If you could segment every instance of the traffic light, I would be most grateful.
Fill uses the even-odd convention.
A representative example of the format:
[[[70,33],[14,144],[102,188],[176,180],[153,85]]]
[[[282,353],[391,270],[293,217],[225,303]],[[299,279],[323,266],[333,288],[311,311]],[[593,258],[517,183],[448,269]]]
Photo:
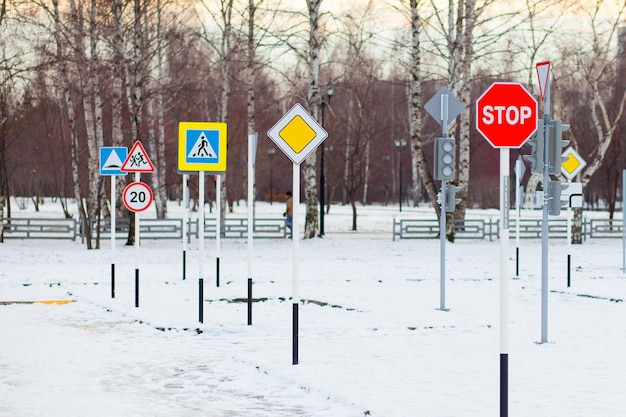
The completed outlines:
[[[435,138],[434,159],[434,179],[439,180],[446,181],[454,179],[455,163],[455,142],[454,138]]]
[[[562,134],[570,128],[570,125],[564,124],[559,120],[553,120],[551,123],[549,135],[549,173],[557,175],[561,174],[561,164],[568,159],[563,157],[562,156],[563,150],[570,142],[566,140],[562,140]]]
[[[445,212],[454,212],[457,204],[461,202],[461,198],[456,198],[456,194],[461,190],[461,186],[448,185],[446,187],[446,191]]]
[[[543,173],[544,163],[544,119],[537,119],[537,129],[532,138],[525,142],[526,145],[531,147],[531,154],[522,156],[524,159],[530,162],[531,168],[531,172],[541,174]]]
[[[548,214],[556,216],[560,214],[561,207],[567,207],[569,204],[569,195],[563,194],[562,191],[568,188],[568,184],[557,181],[549,181],[548,190]],[[562,195],[566,199],[562,200]]]

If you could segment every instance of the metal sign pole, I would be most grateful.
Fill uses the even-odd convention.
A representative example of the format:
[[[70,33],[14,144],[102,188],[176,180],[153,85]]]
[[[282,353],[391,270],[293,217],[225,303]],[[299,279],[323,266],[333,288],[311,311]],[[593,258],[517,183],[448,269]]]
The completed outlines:
[[[549,150],[550,108],[550,76],[548,72],[546,81],[544,107],[544,156],[543,179],[543,205],[542,228],[542,281],[541,304],[541,343],[548,343],[548,261],[549,217],[547,200],[548,196],[549,172]]]
[[[440,310],[446,310],[445,303],[445,268],[446,224],[446,180],[442,178],[441,185],[441,199],[440,222]],[[448,94],[442,94],[440,103],[441,107],[440,111],[442,128],[442,137],[444,138],[448,137]]]
[[[112,256],[111,265],[111,298],[115,298],[115,266],[116,262],[115,255],[116,223],[116,175],[112,175],[111,178],[111,220],[111,230],[110,234],[111,240],[111,258]]]
[[[248,252],[248,299],[247,303],[248,307],[248,317],[247,324],[252,326],[252,294],[253,272],[253,244],[254,220],[253,211],[254,197],[253,193],[254,179],[254,144],[256,135],[252,134],[248,136],[248,183],[247,196],[248,200],[247,215]]]
[[[520,229],[521,207],[521,199],[522,195],[521,190],[521,182],[523,163],[521,158],[517,158],[515,165],[515,175],[516,179],[515,184],[516,208],[515,240],[516,252],[516,277],[519,277],[520,246]]]
[[[199,276],[199,322],[203,324],[203,293],[204,285],[203,281],[204,275],[204,248],[205,226],[205,215],[204,204],[205,200],[204,195],[205,183],[204,172],[199,170],[199,213],[200,215],[198,224],[199,238],[199,258],[198,262]]]
[[[139,259],[140,235],[140,213],[135,211],[135,252],[135,307],[139,307]],[[135,171],[135,182],[140,182],[140,173]]]
[[[622,183],[622,203],[623,223],[622,228],[623,250],[623,272],[626,273],[626,170],[623,170]]]
[[[292,358],[292,365],[298,364],[298,344],[299,322],[299,304],[300,300],[299,295],[298,281],[299,277],[299,218],[298,211],[300,199],[300,165],[294,162],[293,167],[293,205],[292,228],[293,254],[292,275],[292,306],[293,328],[292,337],[293,341]]]
[[[189,205],[188,182],[188,174],[182,174],[182,197],[184,208],[184,213],[181,231],[182,237],[182,279],[185,280],[186,278],[186,257],[187,235],[187,224],[189,216]]]
[[[572,237],[571,231],[572,223],[572,217],[571,204],[568,204],[567,213],[567,287],[570,287],[571,283],[571,257],[572,247],[571,243]],[[568,186],[571,186],[571,178],[568,178]]]
[[[221,192],[221,184],[222,180],[221,175],[217,175],[216,182],[216,286],[219,287],[220,285],[220,266],[221,244]]]
[[[509,319],[508,292],[509,230],[509,181],[510,161],[509,163],[510,152],[510,148],[501,148],[500,151],[500,254],[500,417],[508,416],[508,323]]]

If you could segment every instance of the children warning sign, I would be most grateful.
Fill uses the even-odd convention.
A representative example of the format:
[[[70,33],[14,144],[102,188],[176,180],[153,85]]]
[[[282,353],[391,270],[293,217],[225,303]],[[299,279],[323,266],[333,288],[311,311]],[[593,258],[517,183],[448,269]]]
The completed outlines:
[[[140,173],[144,172],[151,173],[155,171],[154,167],[143,146],[140,141],[136,141],[130,152],[121,167],[121,171],[126,172],[136,172]]]

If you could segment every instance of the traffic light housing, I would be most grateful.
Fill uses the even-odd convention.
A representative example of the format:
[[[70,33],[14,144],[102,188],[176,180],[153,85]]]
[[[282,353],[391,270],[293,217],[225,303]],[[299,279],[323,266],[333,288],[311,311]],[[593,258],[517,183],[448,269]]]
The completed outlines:
[[[447,185],[446,189],[445,212],[454,212],[457,204],[461,202],[461,198],[456,198],[456,194],[461,190],[461,186]]]
[[[565,195],[561,192],[568,188],[568,184],[557,181],[550,181],[548,184],[548,198],[547,202],[548,208],[548,214],[556,216],[560,214],[561,207],[567,207],[569,204],[569,195]],[[562,195],[566,199],[562,200]]]
[[[564,124],[559,120],[552,120],[549,133],[549,173],[557,175],[561,174],[561,167],[562,163],[568,159],[562,156],[563,150],[570,142],[566,140],[562,140],[563,132],[569,130],[570,125]]]
[[[537,129],[532,138],[525,142],[526,145],[531,147],[531,154],[522,156],[524,159],[530,162],[531,168],[531,172],[541,174],[543,173],[544,163],[544,136],[545,138],[544,129],[544,119],[537,119]]]
[[[455,142],[454,138],[435,138],[434,157],[434,179],[444,181],[453,180],[455,171]]]

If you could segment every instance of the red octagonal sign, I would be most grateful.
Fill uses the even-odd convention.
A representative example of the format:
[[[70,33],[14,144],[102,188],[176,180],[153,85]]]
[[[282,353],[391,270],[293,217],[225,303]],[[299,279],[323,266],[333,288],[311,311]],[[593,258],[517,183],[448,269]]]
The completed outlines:
[[[537,102],[520,83],[495,82],[491,85],[476,102],[476,123],[477,129],[494,148],[520,148],[529,137],[536,131],[538,114]]]

